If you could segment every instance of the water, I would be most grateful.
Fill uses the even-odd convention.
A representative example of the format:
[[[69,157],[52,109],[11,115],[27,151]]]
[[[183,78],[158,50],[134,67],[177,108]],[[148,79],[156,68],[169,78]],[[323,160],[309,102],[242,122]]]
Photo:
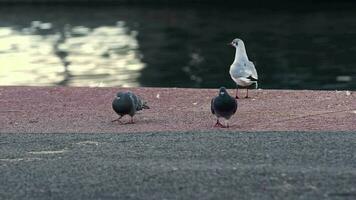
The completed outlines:
[[[206,6],[202,7],[142,7],[132,6],[120,7],[38,6],[34,7],[4,6],[0,7],[0,85],[75,86],[117,86],[130,87],[141,86],[164,87],[186,87],[215,88],[220,86],[235,87],[228,73],[234,54],[234,49],[227,45],[234,37],[243,38],[250,59],[254,61],[259,74],[260,88],[295,89],[356,89],[356,7],[348,5],[336,5],[338,6],[312,7],[267,9],[255,8]]]

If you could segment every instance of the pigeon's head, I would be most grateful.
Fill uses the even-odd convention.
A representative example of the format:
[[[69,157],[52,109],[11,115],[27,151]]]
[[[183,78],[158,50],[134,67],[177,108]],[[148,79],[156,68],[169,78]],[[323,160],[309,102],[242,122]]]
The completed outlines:
[[[115,97],[115,98],[119,99],[123,96],[121,95],[124,95],[124,92],[118,92]]]
[[[220,87],[219,92],[219,96],[224,96],[228,95],[227,91],[225,87]]]
[[[238,38],[235,39],[229,44],[235,47],[236,48],[242,43],[244,42],[240,39]]]

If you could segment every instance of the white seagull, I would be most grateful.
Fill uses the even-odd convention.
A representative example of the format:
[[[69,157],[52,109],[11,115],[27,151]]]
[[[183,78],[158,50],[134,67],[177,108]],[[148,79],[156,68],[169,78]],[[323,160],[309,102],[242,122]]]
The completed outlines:
[[[230,67],[230,71],[229,72],[231,77],[234,81],[236,84],[236,99],[238,99],[238,90],[239,86],[242,88],[246,88],[247,92],[245,98],[248,98],[248,89],[252,84],[256,84],[257,89],[257,85],[258,77],[256,69],[253,63],[248,59],[244,43],[241,39],[237,38],[230,43],[230,44],[236,48],[235,58],[234,61]]]

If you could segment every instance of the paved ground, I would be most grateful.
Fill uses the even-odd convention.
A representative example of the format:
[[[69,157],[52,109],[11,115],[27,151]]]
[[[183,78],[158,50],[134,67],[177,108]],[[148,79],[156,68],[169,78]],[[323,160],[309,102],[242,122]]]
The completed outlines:
[[[217,93],[217,89],[187,89],[165,88],[134,88],[130,89],[116,88],[84,88],[62,87],[0,87],[0,133],[107,133],[179,131],[213,131],[214,118],[210,112],[210,101]],[[237,113],[231,120],[231,130],[240,131],[356,131],[356,92],[340,91],[303,91],[281,90],[256,90],[250,92],[251,99],[240,99]],[[117,117],[110,106],[117,91],[130,90],[145,98],[152,109],[143,111],[135,117],[136,124],[122,125],[110,122]],[[230,90],[230,94],[234,95],[235,90]],[[240,94],[244,96],[244,90]],[[126,117],[123,121],[129,121]]]
[[[339,133],[265,132],[261,133],[243,132],[207,132],[201,133],[88,134],[0,134],[0,199],[356,199],[356,133]]]
[[[211,128],[215,120],[210,111],[210,99],[217,94],[217,89],[136,88],[129,89],[115,88],[24,87],[23,87],[0,87],[0,199],[177,199],[356,199],[356,93],[345,91],[311,91],[259,90],[251,91],[251,99],[240,99],[237,113],[231,120],[232,127],[228,129]],[[140,113],[135,117],[136,123],[122,125],[110,122],[117,117],[110,105],[116,92],[130,90],[146,98],[151,109]]]

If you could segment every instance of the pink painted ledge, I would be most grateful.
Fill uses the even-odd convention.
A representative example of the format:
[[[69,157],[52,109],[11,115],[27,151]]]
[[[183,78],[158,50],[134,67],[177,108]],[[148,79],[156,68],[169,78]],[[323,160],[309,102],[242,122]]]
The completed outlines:
[[[230,129],[214,128],[215,118],[210,111],[210,99],[217,94],[218,89],[159,88],[99,88],[77,87],[10,87],[0,87],[0,133],[123,133],[146,132],[223,131],[351,131],[356,131],[356,92],[351,91],[321,91],[299,90],[250,90],[251,99],[239,99],[237,112],[230,121]],[[118,117],[110,105],[117,91],[131,91],[141,96],[147,101],[152,109],[141,111],[135,115],[135,124],[121,124],[110,121]],[[127,123],[130,117],[126,116],[122,121]],[[230,89],[230,94],[234,95],[235,91]],[[240,95],[244,95],[245,90],[241,90]]]

